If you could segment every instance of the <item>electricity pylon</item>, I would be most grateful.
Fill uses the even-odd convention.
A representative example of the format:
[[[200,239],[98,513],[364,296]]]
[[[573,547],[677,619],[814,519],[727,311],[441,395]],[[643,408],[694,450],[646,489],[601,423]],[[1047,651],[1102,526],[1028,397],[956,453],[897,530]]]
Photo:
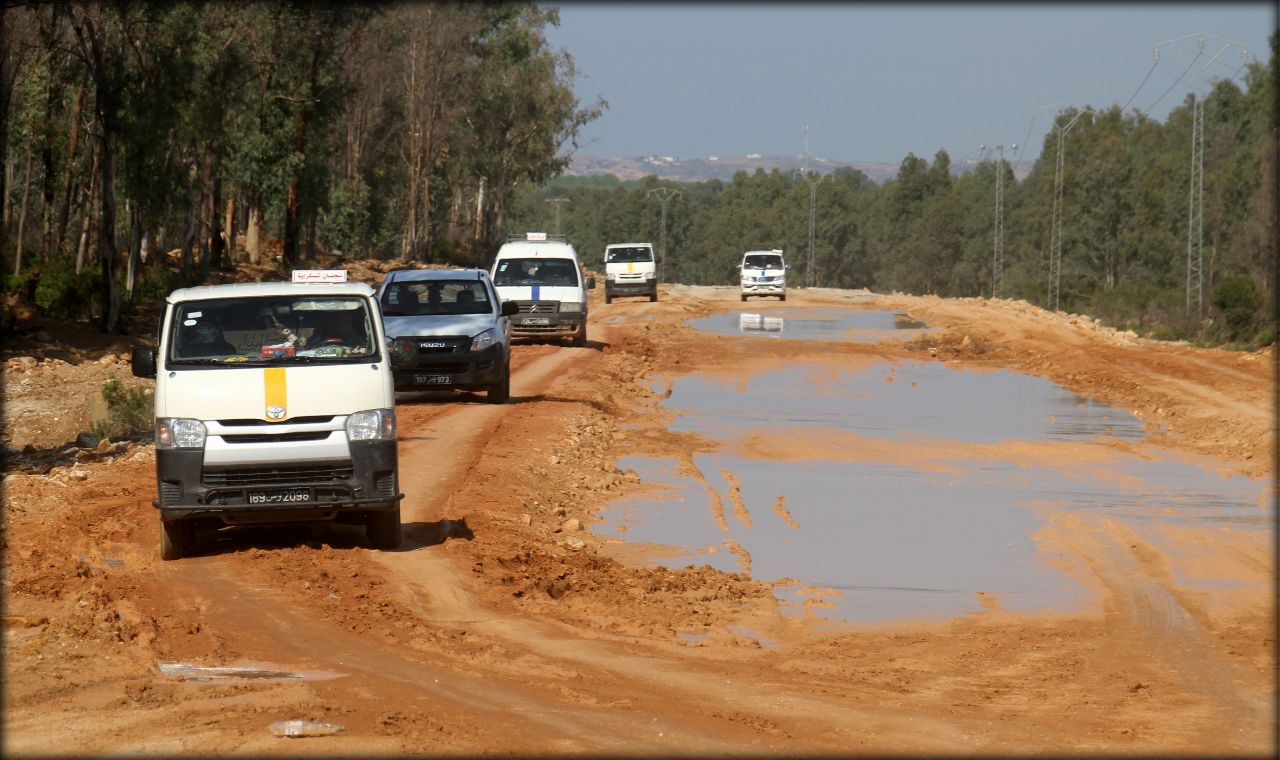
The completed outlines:
[[[670,200],[674,197],[683,193],[679,190],[667,187],[649,189],[646,195],[650,197],[657,197],[661,205],[661,214],[659,248],[658,262],[655,268],[657,281],[662,282],[662,268],[665,257],[665,238],[667,207]]]
[[[818,186],[830,173],[818,173],[814,171],[805,169],[796,171],[796,175],[805,180],[810,189],[810,201],[808,235],[808,270],[809,287],[817,287],[817,272],[815,259],[816,207],[816,194]],[[816,175],[818,179],[812,179]]]
[[[1065,159],[1065,139],[1068,132],[1085,113],[1095,113],[1087,106],[1064,126],[1060,126],[1055,122],[1053,127],[1057,135],[1055,180],[1051,222],[1051,235],[1049,273],[1049,293],[1048,306],[1055,311],[1060,309],[1060,281],[1061,267],[1063,178]]]
[[[989,156],[992,150],[998,157],[996,168],[995,218],[993,234],[992,297],[997,298],[1002,288],[1003,272],[1003,241],[1004,235],[1003,212],[1003,179],[1005,163],[1003,153],[1005,146],[1001,143],[993,148],[984,145],[979,147]],[[1010,150],[1017,150],[1017,145],[1012,143]]]
[[[560,210],[561,204],[568,203],[570,199],[566,198],[553,198],[551,199],[546,199],[545,202],[553,204],[555,208],[555,234],[560,235]]]

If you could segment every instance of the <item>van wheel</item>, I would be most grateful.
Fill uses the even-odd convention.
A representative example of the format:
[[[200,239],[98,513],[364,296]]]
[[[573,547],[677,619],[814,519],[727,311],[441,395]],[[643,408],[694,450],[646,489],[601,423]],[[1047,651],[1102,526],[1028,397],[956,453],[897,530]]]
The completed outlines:
[[[401,542],[401,531],[400,508],[398,503],[391,509],[370,511],[367,518],[366,531],[368,541],[374,549],[383,550],[390,550],[398,548]]]
[[[194,523],[189,520],[179,520],[165,521],[161,520],[161,559],[167,561],[179,559],[192,553],[195,541]]]
[[[500,379],[488,388],[486,397],[486,401],[491,404],[504,404],[508,402],[510,395],[510,367],[508,361],[504,366],[504,370]]]
[[[659,299],[658,298],[656,291],[654,293],[650,294],[649,299],[650,302],[655,302]]]
[[[572,341],[572,345],[576,347],[584,347],[587,341],[587,324],[584,322],[578,335],[575,335]]]
[[[611,304],[612,302],[612,297],[610,294],[606,293],[604,297],[604,300],[606,304]]]
[[[786,296],[785,293],[779,296],[780,301],[784,301],[786,300]]]
[[[745,294],[741,294],[741,300],[742,302],[746,302],[747,300],[747,295]]]

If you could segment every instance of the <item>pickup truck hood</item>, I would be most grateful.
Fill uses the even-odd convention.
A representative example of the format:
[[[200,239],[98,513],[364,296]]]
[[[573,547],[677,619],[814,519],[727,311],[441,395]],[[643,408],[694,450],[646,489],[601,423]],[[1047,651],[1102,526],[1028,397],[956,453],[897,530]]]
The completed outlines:
[[[363,362],[354,364],[302,365],[266,367],[186,368],[164,371],[172,374],[163,378],[163,392],[156,396],[156,416],[193,418],[202,420],[251,419],[278,422],[305,416],[340,416],[367,409],[392,408],[394,404],[390,375],[384,363],[373,364]],[[278,419],[268,418],[268,406],[282,406],[286,412]]]
[[[480,314],[476,315],[387,316],[383,318],[384,331],[388,338],[425,336],[458,336],[473,337],[487,329],[495,327],[496,320],[494,314]]]

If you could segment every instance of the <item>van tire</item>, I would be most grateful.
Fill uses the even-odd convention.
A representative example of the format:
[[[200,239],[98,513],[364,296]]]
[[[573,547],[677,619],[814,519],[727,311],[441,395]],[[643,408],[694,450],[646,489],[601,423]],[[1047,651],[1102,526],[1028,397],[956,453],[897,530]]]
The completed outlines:
[[[584,320],[580,333],[573,337],[572,344],[575,347],[584,347],[587,341],[587,326]]]
[[[189,520],[177,520],[167,521],[161,520],[161,559],[167,561],[180,559],[191,554],[194,548],[195,538],[194,524]]]
[[[656,290],[654,293],[650,294],[649,299],[650,302],[655,302],[658,300],[658,296],[656,292]]]
[[[604,297],[604,300],[606,304],[611,304],[612,302],[612,297],[607,291]]]
[[[510,395],[510,367],[509,362],[505,362],[502,375],[497,382],[490,386],[487,391],[486,398],[487,403],[494,404],[504,404],[508,402]]]
[[[784,301],[786,300],[786,296],[785,293],[779,296],[780,301]]]
[[[741,300],[742,302],[746,302],[747,300],[747,295],[745,294],[741,294]]]
[[[391,509],[372,511],[368,513],[366,524],[366,533],[369,544],[376,550],[392,550],[398,548],[401,542],[401,524],[400,507],[398,503]]]

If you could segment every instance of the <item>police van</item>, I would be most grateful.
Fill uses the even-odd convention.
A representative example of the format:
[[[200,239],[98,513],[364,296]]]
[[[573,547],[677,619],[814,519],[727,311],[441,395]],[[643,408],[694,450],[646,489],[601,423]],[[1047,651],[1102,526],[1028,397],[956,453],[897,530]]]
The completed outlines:
[[[574,249],[563,235],[549,235],[544,232],[529,232],[522,235],[511,235],[496,256],[490,276],[501,300],[515,302],[519,310],[510,321],[513,337],[571,338],[573,346],[584,346],[587,339],[587,290],[595,288],[595,279],[585,274]]]
[[[155,441],[162,558],[169,561],[195,552],[197,528],[218,528],[231,525],[323,520],[364,524],[370,545],[387,550],[400,544],[400,510],[392,375],[379,306],[371,286],[346,281],[346,272],[338,270],[295,270],[291,282],[231,284],[178,289],[168,296],[155,347],[135,347],[132,358],[133,375],[155,379]]]

